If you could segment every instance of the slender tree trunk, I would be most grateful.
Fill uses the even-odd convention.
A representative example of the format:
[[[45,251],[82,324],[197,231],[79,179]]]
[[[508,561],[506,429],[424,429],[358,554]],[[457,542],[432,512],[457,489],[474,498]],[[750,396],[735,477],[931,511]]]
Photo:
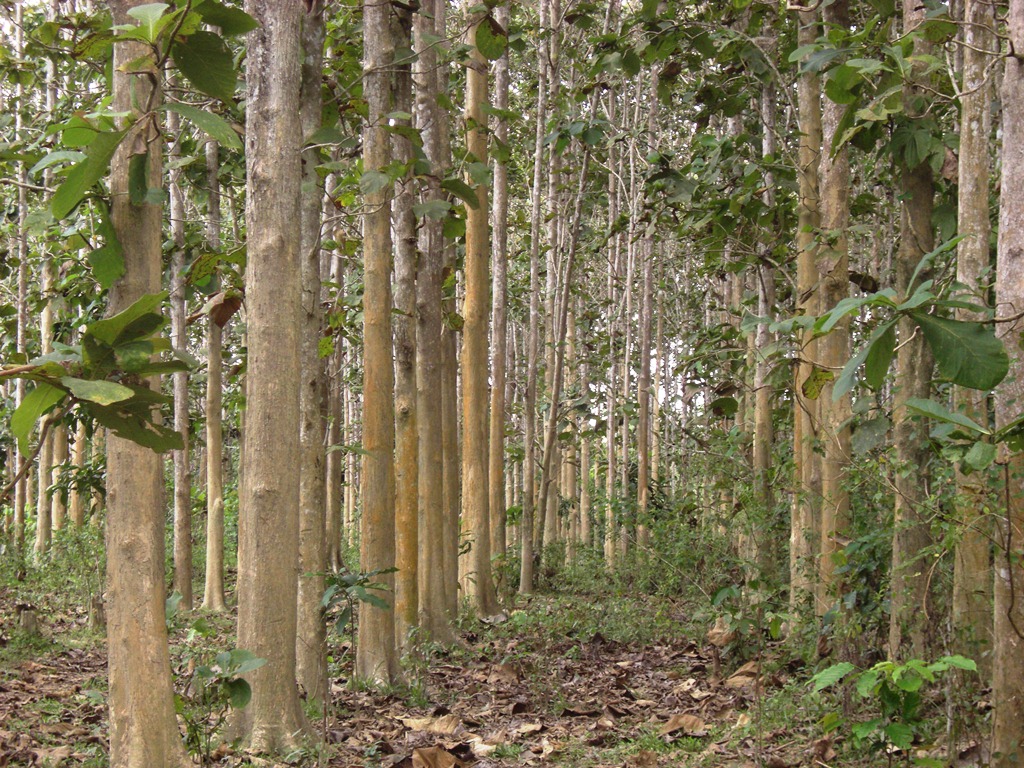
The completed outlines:
[[[175,717],[165,611],[165,563],[162,457],[153,451],[111,434],[107,441],[107,572],[106,605],[108,646],[110,765],[114,768],[176,768],[188,764]],[[112,315],[125,309],[144,295],[157,293],[161,286],[161,234],[162,214],[160,206],[148,202],[135,206],[129,199],[129,165],[134,147],[145,146],[149,183],[162,185],[161,142],[143,140],[148,133],[146,122],[156,115],[162,93],[151,78],[126,73],[146,69],[129,63],[153,55],[151,48],[135,42],[122,42],[114,46],[113,109],[140,119],[133,136],[123,141],[112,159],[110,181],[113,227],[125,254],[124,275],[110,288],[109,310]],[[110,6],[115,24],[131,22],[126,12],[140,4],[131,0],[113,1]],[[148,385],[157,390],[160,384],[154,380]]]
[[[540,247],[542,216],[543,167],[547,113],[548,75],[547,59],[541,44],[538,48],[539,76],[531,200],[530,294],[527,339],[527,378],[524,417],[524,440],[525,448],[522,509],[520,528],[521,550],[520,593],[529,594],[534,590],[534,533],[536,510],[536,413],[540,335]],[[541,0],[539,28],[544,29],[547,3]]]
[[[989,178],[991,170],[989,155],[992,121],[990,104],[993,92],[986,70],[994,49],[995,6],[986,0],[966,0],[964,7],[963,75],[961,88],[960,141],[958,197],[958,232],[964,238],[957,247],[957,281],[977,294],[974,300],[980,304],[990,304],[982,286],[991,267],[990,244]],[[989,679],[991,672],[991,638],[993,617],[991,612],[992,586],[990,543],[993,533],[985,508],[988,504],[988,491],[983,473],[965,474],[958,470],[956,476],[957,491],[954,497],[961,534],[954,551],[954,575],[952,605],[952,620],[958,651],[976,660],[983,679]],[[983,425],[988,422],[987,393],[958,387],[955,393],[956,408]],[[982,314],[958,308],[957,319],[968,321],[984,320]]]
[[[392,569],[395,564],[395,434],[391,275],[392,244],[391,227],[391,189],[384,187],[365,195],[366,212],[363,220],[364,284],[363,450],[360,567],[365,572]],[[392,160],[388,116],[393,110],[393,84],[394,48],[390,26],[391,4],[366,1],[363,6],[364,54],[364,88],[369,110],[363,143],[363,173],[383,172]],[[360,679],[387,684],[397,681],[399,673],[395,642],[395,619],[391,604],[381,608],[362,601],[359,607],[357,650],[355,673]],[[390,591],[377,595],[390,603],[395,578],[389,573],[378,578]]]
[[[324,191],[318,175],[319,149],[309,148],[302,152],[301,217],[301,347],[299,537],[299,565],[296,664],[297,681],[305,691],[309,701],[323,703],[328,694],[326,628],[321,602],[325,590],[326,552],[326,518],[325,423],[326,371],[319,350],[323,321],[321,301],[321,220]],[[323,0],[310,0],[303,20],[301,36],[302,58],[300,107],[303,137],[306,142],[321,125],[322,113],[323,54],[325,33]]]
[[[204,596],[203,605],[206,610],[218,612],[226,610],[224,579],[224,513],[223,490],[222,375],[222,326],[211,316],[207,316],[207,375],[205,405],[206,419],[206,477],[207,525]],[[207,141],[205,149],[207,168],[208,202],[206,240],[212,249],[220,248],[220,199],[218,147],[217,142]]]
[[[1020,665],[1024,651],[1024,601],[1022,594],[1024,575],[1024,453],[1018,451],[1004,458],[1004,505],[997,518],[993,679],[993,733],[992,738],[993,768],[1019,766],[1024,758],[1024,668]],[[1024,62],[1017,55],[1006,58],[1002,88],[1003,134],[998,256],[996,274],[996,302],[1000,316],[1018,318],[996,326],[1010,358],[1010,370],[995,397],[996,428],[1003,428],[1018,417],[1024,397],[1024,322],[1019,318],[1024,312]],[[1011,50],[1024,52],[1024,0],[1010,0],[1007,20]]]
[[[17,281],[17,305],[16,350],[21,356],[27,353],[28,317],[28,278],[29,274],[28,259],[29,255],[27,218],[28,214],[28,170],[26,161],[18,164],[17,245],[18,264]],[[25,558],[25,543],[26,513],[30,484],[27,477],[23,477],[15,485],[14,513],[15,545],[20,570]],[[20,3],[15,6],[14,50],[19,59],[24,59],[24,5]],[[16,88],[15,97],[18,108],[14,110],[15,135],[20,137],[24,130],[24,120],[26,93],[25,84],[19,79]],[[26,380],[18,378],[15,385],[15,408],[20,406],[26,394]],[[18,449],[16,453],[15,475],[21,475],[26,459]]]
[[[69,516],[74,527],[79,528],[84,524],[87,493],[75,487],[71,489],[69,497]],[[87,454],[87,447],[86,426],[84,420],[79,422],[76,430],[75,439],[72,451],[72,465],[77,470],[84,468]]]
[[[328,427],[327,444],[331,449],[326,458],[326,530],[327,564],[332,571],[338,571],[342,564],[341,556],[342,524],[344,517],[345,491],[345,452],[337,448],[344,445],[343,425],[345,420],[343,385],[342,379],[344,367],[342,341],[336,338],[334,351],[331,356],[328,377]],[[344,279],[342,262],[339,254],[332,254],[331,261],[330,279],[337,286],[344,286]],[[334,187],[328,181],[328,190]]]
[[[492,221],[493,231],[493,264],[491,339],[491,387],[488,476],[489,480],[489,502],[491,529],[491,553],[494,558],[503,556],[506,548],[505,525],[506,514],[504,480],[506,408],[506,368],[508,330],[507,325],[508,191],[508,168],[506,163],[496,160],[493,165],[493,181],[494,187]],[[494,138],[503,145],[507,145],[509,138],[507,117],[503,114],[508,108],[509,82],[509,58],[507,48],[495,64],[495,95],[494,106],[498,113],[494,122]],[[508,29],[510,16],[508,3],[503,3],[495,10],[495,20],[504,29]]]
[[[39,430],[41,446],[39,452],[36,478],[38,483],[36,502],[36,536],[34,552],[38,560],[49,552],[52,539],[52,501],[49,489],[52,481],[53,459],[53,433],[51,427],[54,421],[50,415],[40,420]],[[52,260],[47,260],[43,265],[41,290],[44,303],[40,318],[41,351],[44,355],[52,352],[54,328],[53,284],[55,277],[55,266]]]
[[[181,595],[180,608],[191,611],[194,605],[192,583],[192,533],[188,372],[181,371],[172,374],[174,403],[174,429],[181,435],[183,448],[172,453],[174,492],[173,527],[174,574],[172,588]],[[185,259],[185,198],[181,183],[181,169],[174,161],[181,157],[180,118],[175,112],[168,112],[168,134],[172,139],[170,150],[171,167],[169,171],[169,207],[171,234],[174,247],[171,257],[171,287],[170,296],[171,340],[176,350],[187,350]]]
[[[254,752],[273,752],[297,746],[308,729],[296,686],[297,596],[299,563],[299,463],[301,283],[301,126],[297,118],[300,81],[302,5],[264,0],[247,0],[245,8],[261,25],[248,36],[246,136],[247,183],[246,210],[248,253],[246,271],[247,339],[246,410],[242,452],[244,461],[239,498],[238,645],[268,662],[248,675],[254,696],[246,708],[233,712],[232,733]]]
[[[442,274],[444,254],[442,221],[428,218],[421,228],[420,255],[416,289],[416,333],[418,464],[417,483],[419,518],[418,622],[428,639],[447,645],[454,640],[446,598],[447,591],[445,559],[445,516],[443,486],[444,472],[442,410],[438,394],[442,387],[440,360],[442,356]],[[438,104],[438,54],[432,39],[435,34],[443,35],[438,26],[437,0],[428,0],[414,19],[417,57],[415,73],[417,122],[423,139],[425,154],[435,172],[427,179],[424,200],[441,199],[440,177],[448,161],[444,158],[440,124],[443,119]]]
[[[396,160],[407,165],[409,173],[396,184],[393,219],[396,238],[395,273],[395,309],[394,333],[395,345],[396,487],[396,580],[395,603],[396,643],[400,651],[408,648],[409,634],[418,624],[418,558],[419,536],[418,491],[418,441],[416,371],[416,295],[417,225],[413,207],[415,200],[415,182],[412,170],[415,159],[415,149],[409,137],[397,133],[392,140]],[[412,75],[410,63],[396,64],[396,111],[411,115],[413,108]],[[392,22],[396,49],[411,48],[412,15],[396,5]],[[403,120],[399,124],[411,128],[411,121]]]
[[[803,334],[794,383],[794,455],[796,490],[793,496],[790,526],[790,606],[795,610],[811,601],[815,593],[814,562],[820,546],[821,470],[819,458],[814,449],[817,436],[817,401],[807,397],[803,390],[814,369],[812,363],[817,357],[818,342],[810,330]],[[819,202],[819,170],[822,142],[820,79],[814,72],[804,72],[798,78],[798,104],[800,129],[798,226],[796,239],[797,261],[797,312],[806,316],[817,316],[820,306],[816,265],[817,257],[817,233],[820,225]],[[818,34],[816,13],[802,11],[798,16],[798,42],[802,45],[813,44]]]
[[[469,546],[465,582],[466,593],[479,617],[496,613],[497,605],[490,563],[490,527],[488,481],[488,374],[489,266],[490,244],[488,221],[488,194],[486,185],[478,184],[476,190],[477,207],[467,207],[465,262],[466,290],[463,313],[464,319],[461,367],[463,389],[462,416],[463,437],[462,484],[463,535]],[[486,108],[489,102],[487,61],[473,43],[471,59],[467,66],[465,117],[467,124],[467,150],[473,162],[487,164]],[[482,17],[476,16],[466,33],[473,42]]]
[[[838,580],[835,575],[836,555],[842,548],[841,539],[847,535],[850,518],[850,503],[846,482],[847,472],[851,459],[849,418],[852,412],[849,395],[834,400],[832,381],[827,381],[822,388],[819,397],[824,454],[822,464],[821,556],[819,562],[819,580],[818,611],[824,614],[837,596]],[[844,146],[834,151],[821,153],[821,230],[827,234],[827,240],[818,251],[816,264],[820,281],[820,311],[829,311],[849,295],[847,230],[849,225],[850,168],[848,147]],[[850,357],[850,322],[845,317],[831,332],[819,341],[819,358],[822,368],[832,372],[840,370]],[[823,109],[823,147],[832,147],[846,106],[827,99]],[[849,24],[849,8],[845,1],[832,4],[823,11],[826,24],[841,27]]]
[[[894,390],[895,497],[889,640],[889,658],[912,657],[925,658],[928,648],[928,598],[929,560],[923,554],[931,542],[928,519],[927,462],[930,451],[927,421],[912,416],[904,404],[911,398],[927,398],[930,392],[933,362],[930,349],[910,319],[900,321]],[[899,253],[894,272],[897,291],[906,298],[913,287],[909,282],[922,257],[934,248],[932,221],[934,183],[930,163],[926,160],[913,168],[901,161],[901,225]],[[927,83],[914,71],[904,89],[904,112],[911,122],[907,130],[928,113]],[[912,32],[925,18],[924,8],[915,0],[904,0],[904,34]],[[915,55],[929,55],[933,46],[919,37],[914,44]]]

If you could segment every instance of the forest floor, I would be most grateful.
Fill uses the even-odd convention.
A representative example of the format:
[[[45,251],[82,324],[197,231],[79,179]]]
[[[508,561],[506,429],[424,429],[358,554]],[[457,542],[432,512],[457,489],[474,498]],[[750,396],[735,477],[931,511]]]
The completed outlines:
[[[348,636],[331,641],[331,700],[326,712],[309,712],[319,737],[317,746],[274,761],[241,754],[224,745],[200,743],[214,732],[196,705],[198,697],[189,671],[232,644],[233,617],[183,613],[172,620],[172,650],[178,691],[184,698],[182,727],[196,738],[197,759],[216,766],[339,766],[343,768],[425,768],[542,766],[652,768],[659,766],[748,766],[782,768],[789,766],[883,765],[903,762],[898,754],[856,758],[822,731],[820,720],[835,704],[809,692],[810,670],[782,645],[763,639],[739,652],[734,643],[720,661],[706,638],[707,624],[695,623],[687,606],[662,597],[583,595],[538,596],[521,600],[488,623],[466,622],[460,629],[460,644],[453,649],[424,648],[405,663],[407,685],[383,693],[351,684],[352,648]],[[0,585],[0,766],[106,766],[106,659],[102,637],[88,629],[84,609],[36,604],[40,633],[29,638],[16,626],[16,590]]]

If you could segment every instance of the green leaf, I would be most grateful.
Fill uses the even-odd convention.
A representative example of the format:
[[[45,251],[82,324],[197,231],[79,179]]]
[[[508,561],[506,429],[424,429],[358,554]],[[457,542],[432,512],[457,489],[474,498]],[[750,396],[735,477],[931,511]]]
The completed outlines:
[[[479,206],[479,204],[475,190],[460,179],[452,178],[442,180],[441,184],[442,188],[459,198],[471,209],[476,210]]]
[[[132,205],[141,205],[145,203],[148,189],[148,153],[132,155],[129,161],[128,179],[129,199]]]
[[[985,469],[995,461],[997,450],[994,444],[986,442],[976,442],[968,451],[964,456],[963,462],[969,469],[979,471]]]
[[[813,683],[813,691],[818,692],[835,684],[857,669],[854,665],[848,662],[842,662],[825,669],[813,676],[810,682]]]
[[[121,335],[137,320],[143,316],[152,313],[159,308],[168,295],[165,291],[157,294],[148,294],[143,296],[123,311],[109,318],[94,322],[86,327],[86,336],[92,336],[108,345],[112,346],[124,340]]]
[[[972,431],[987,435],[991,432],[963,414],[950,411],[943,405],[932,400],[917,398],[909,398],[905,404],[907,409],[919,415],[964,427]]]
[[[222,34],[229,36],[235,36],[245,34],[256,29],[260,26],[258,21],[250,15],[239,9],[226,6],[214,0],[206,0],[195,9],[207,24],[220,28]]]
[[[833,381],[835,377],[832,371],[820,368],[815,366],[809,376],[803,383],[801,388],[803,393],[808,399],[815,400],[819,397],[824,387],[828,382]]]
[[[859,424],[854,431],[851,440],[851,447],[854,453],[860,455],[875,449],[883,445],[889,430],[890,424],[889,420],[882,415]]]
[[[57,150],[46,155],[41,159],[29,170],[29,174],[34,176],[41,171],[58,163],[71,162],[78,162],[87,156],[83,153],[78,151],[66,150]]]
[[[171,48],[176,65],[183,75],[201,92],[228,103],[233,101],[237,78],[231,53],[223,39],[212,32],[199,31],[182,41],[176,41]]]
[[[951,655],[939,658],[938,663],[942,663],[952,667],[968,671],[977,671],[977,666],[975,661],[961,655]]]
[[[359,180],[359,186],[362,193],[367,196],[375,195],[388,188],[393,184],[392,178],[387,174],[377,170],[368,170],[363,172]]]
[[[491,61],[501,58],[508,45],[507,33],[494,18],[489,15],[483,19],[477,27],[475,38],[475,46],[484,58]]]
[[[954,320],[920,312],[910,312],[911,316],[921,329],[933,353],[939,371],[942,377],[957,385],[980,390],[992,389],[1002,381],[1009,369],[1009,358],[1000,340],[996,337],[993,329],[980,323]]]
[[[446,200],[435,199],[413,205],[413,211],[417,218],[424,219],[442,220],[447,217],[452,208],[452,204]]]
[[[715,416],[724,417],[729,417],[733,416],[738,412],[739,404],[735,398],[731,397],[720,397],[709,403],[708,408]]]
[[[155,42],[163,25],[160,23],[165,12],[170,6],[165,3],[152,3],[133,7],[126,11],[128,16],[135,19],[139,22],[141,31],[148,42]]]
[[[243,709],[251,701],[252,693],[250,684],[244,678],[233,678],[235,679],[225,680],[222,684],[231,707],[236,710]]]
[[[230,671],[236,675],[245,673],[259,668],[263,666],[267,663],[266,659],[258,657],[250,651],[243,649],[235,649],[230,652]]]
[[[882,387],[891,364],[895,349],[896,339],[895,321],[885,324],[883,330],[874,342],[869,344],[869,351],[865,362],[864,379],[870,388],[877,391]]]
[[[56,191],[51,201],[51,210],[55,219],[59,221],[72,212],[95,184],[107,174],[112,157],[127,131],[99,132],[86,149],[86,158],[70,169],[65,180]]]
[[[178,114],[192,122],[211,138],[218,142],[222,146],[239,150],[243,148],[242,142],[238,134],[226,120],[215,113],[182,103],[164,105],[164,110]]]
[[[10,426],[11,432],[17,441],[21,454],[26,457],[29,453],[28,437],[39,419],[63,400],[66,395],[65,391],[41,381],[36,387],[26,394],[21,403],[11,417]]]
[[[180,450],[183,444],[181,434],[166,426],[155,424],[151,421],[151,406],[144,405],[134,411],[130,408],[131,400],[114,406],[102,406],[87,402],[83,403],[84,409],[102,425],[110,430],[117,436],[148,448],[157,453],[162,453],[169,450]]]
[[[908,749],[912,746],[913,740],[913,731],[911,727],[903,723],[890,723],[882,729],[891,744],[902,749]]]
[[[75,398],[92,402],[102,405],[109,405],[126,400],[132,397],[134,393],[132,389],[112,381],[102,380],[89,380],[66,376],[61,378],[61,382],[71,393]]]

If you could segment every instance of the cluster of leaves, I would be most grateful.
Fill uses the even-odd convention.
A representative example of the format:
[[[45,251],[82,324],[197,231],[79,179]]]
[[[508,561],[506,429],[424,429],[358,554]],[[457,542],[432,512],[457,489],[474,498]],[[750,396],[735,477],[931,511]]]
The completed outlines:
[[[321,607],[325,612],[334,616],[334,631],[341,636],[352,621],[358,603],[362,602],[386,611],[391,607],[385,599],[374,593],[388,590],[387,585],[376,580],[379,576],[396,572],[397,568],[392,567],[368,572],[335,572],[326,574],[326,589],[321,602]]]
[[[185,370],[189,367],[181,352],[169,360],[154,359],[155,355],[171,351],[170,342],[158,334],[167,321],[157,310],[167,293],[145,295],[118,315],[88,324],[78,345],[56,344],[53,352],[15,366],[0,369],[0,375],[25,378],[35,383],[11,418],[11,429],[23,454],[28,455],[29,435],[39,419],[52,412],[77,406],[79,412],[95,420],[118,436],[160,452],[181,447],[181,436],[158,419],[159,409],[171,399],[147,386],[145,379],[151,376]]]
[[[925,685],[935,683],[941,675],[954,668],[974,672],[977,668],[974,661],[958,655],[943,657],[931,663],[918,659],[911,659],[903,663],[884,661],[860,672],[852,663],[844,662],[829,667],[816,674],[811,681],[814,691],[818,692],[836,685],[853,673],[855,678],[854,687],[859,697],[870,702],[879,716],[853,724],[851,731],[854,737],[880,751],[893,747],[905,751],[910,750],[924,723],[921,714],[922,692]],[[830,712],[821,723],[827,731],[835,730],[844,722],[839,712]],[[945,762],[915,756],[915,764],[930,767],[941,767]]]

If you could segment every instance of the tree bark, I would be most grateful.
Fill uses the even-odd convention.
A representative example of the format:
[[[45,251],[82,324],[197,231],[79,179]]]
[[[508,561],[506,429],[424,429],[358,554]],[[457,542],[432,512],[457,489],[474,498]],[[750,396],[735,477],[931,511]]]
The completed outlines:
[[[361,483],[362,501],[360,568],[365,572],[392,569],[395,565],[395,433],[391,274],[392,246],[391,223],[391,188],[385,186],[364,196],[366,211],[363,218],[364,285],[363,454]],[[372,1],[364,3],[364,87],[369,109],[363,140],[363,173],[383,173],[392,160],[387,119],[393,108],[393,84],[394,48],[390,26],[391,4]],[[393,574],[382,574],[378,580],[389,588],[377,595],[389,603],[383,608],[360,602],[355,674],[363,680],[385,684],[396,683],[399,673],[395,644],[395,617],[390,603],[394,582]]]
[[[308,729],[296,686],[297,595],[299,562],[299,478],[294,468],[300,465],[299,424],[300,406],[301,246],[300,184],[301,178],[301,127],[297,118],[300,81],[302,5],[264,0],[247,0],[245,8],[261,25],[249,34],[247,67],[246,158],[247,181],[246,212],[248,251],[246,271],[247,339],[246,410],[242,449],[244,461],[239,502],[238,645],[268,662],[248,675],[253,695],[247,707],[232,714],[231,732],[254,752],[274,752],[297,746]]]
[[[999,768],[1018,766],[1024,758],[1024,673],[1020,661],[1024,652],[1024,544],[1024,454],[1019,451],[1007,456],[1004,450],[1004,506],[997,518],[994,624],[992,767]],[[1019,319],[997,325],[997,332],[1010,356],[1010,370],[995,396],[996,427],[1001,429],[1018,417],[1024,397],[1024,322],[1019,317],[1024,311],[1024,62],[1016,54],[1006,58],[1002,89],[1003,117],[1002,169],[996,278],[996,297],[999,316]],[[1024,0],[1010,0],[1007,20],[1011,50],[1024,52]]]
[[[107,440],[107,579],[106,602],[108,652],[110,760],[112,768],[177,768],[188,764],[175,716],[165,612],[165,563],[162,457],[149,449],[111,434]],[[153,57],[152,48],[135,42],[122,42],[114,46],[113,109],[139,119],[132,131],[138,142],[129,137],[122,142],[112,159],[110,182],[113,227],[125,253],[124,274],[110,289],[109,314],[124,310],[142,296],[159,292],[161,285],[161,207],[153,203],[131,204],[129,197],[129,166],[133,149],[144,141],[150,184],[162,184],[161,145],[151,122],[162,96],[153,79],[125,72],[144,68],[128,64],[142,57]],[[115,23],[129,23],[128,10],[141,4],[132,0],[114,0],[110,6]],[[155,379],[148,384],[156,390],[160,385]]]
[[[326,553],[326,518],[325,421],[326,373],[319,347],[323,322],[321,299],[321,219],[324,191],[317,172],[319,149],[309,148],[302,151],[301,215],[301,375],[300,414],[299,565],[296,664],[297,680],[306,693],[308,701],[323,703],[328,694],[326,627],[321,602],[325,589]],[[325,33],[323,0],[310,0],[302,22],[301,41],[302,53],[300,111],[304,144],[321,125],[322,113],[323,54]]]

